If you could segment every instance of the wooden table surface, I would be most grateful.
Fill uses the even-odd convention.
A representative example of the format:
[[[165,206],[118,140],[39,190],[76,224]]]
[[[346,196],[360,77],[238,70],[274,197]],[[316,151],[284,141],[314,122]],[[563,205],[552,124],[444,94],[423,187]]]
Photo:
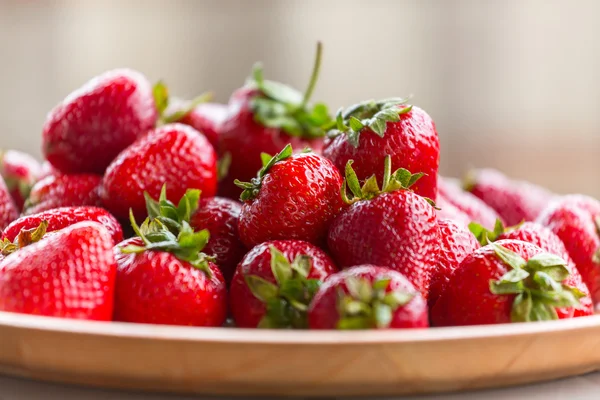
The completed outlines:
[[[475,392],[419,397],[407,397],[403,399],[454,400],[473,400],[477,399],[498,400],[525,398],[529,400],[557,400],[561,399],[578,400],[595,400],[600,398],[600,372],[544,383],[506,389],[479,391]],[[216,400],[227,400],[226,398],[212,397],[173,396],[167,395],[101,390],[51,384],[4,377],[0,377],[0,400],[189,400],[193,399]]]

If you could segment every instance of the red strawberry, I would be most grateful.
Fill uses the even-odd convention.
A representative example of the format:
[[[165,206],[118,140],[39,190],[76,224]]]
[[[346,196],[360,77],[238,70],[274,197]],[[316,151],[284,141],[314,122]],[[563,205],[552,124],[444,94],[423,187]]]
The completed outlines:
[[[214,197],[201,200],[197,211],[191,216],[190,223],[191,227],[196,231],[207,229],[210,233],[210,239],[205,248],[204,253],[215,256],[215,262],[221,270],[227,283],[231,281],[237,265],[246,253],[246,248],[238,236],[238,223],[241,210],[241,204],[233,200],[219,197]]]
[[[49,113],[43,129],[43,151],[48,161],[59,170],[66,173],[91,173],[102,174],[111,161],[123,150],[154,127],[158,116],[151,85],[143,75],[135,71],[124,69],[120,69],[107,72],[91,80],[82,87],[72,93]]]
[[[400,273],[386,268],[369,265],[363,265],[350,268],[335,274],[328,278],[318,291],[311,304],[308,313],[309,325],[311,329],[380,329],[425,328],[429,326],[426,302],[410,282]]]
[[[321,56],[321,46],[319,42],[313,72],[307,89],[304,95],[289,87],[276,82],[264,80],[261,67],[256,65],[252,77],[245,86],[234,93],[229,101],[227,117],[222,123],[219,136],[219,154],[223,157],[227,156],[231,161],[228,172],[219,183],[219,195],[237,199],[242,191],[234,185],[234,179],[248,181],[254,177],[254,173],[261,168],[260,157],[261,153],[275,154],[281,151],[287,144],[291,144],[296,152],[309,147],[319,154],[322,147],[322,140],[331,121],[327,108],[324,104],[320,103],[311,108],[308,104],[317,80]]]
[[[239,222],[239,234],[243,242],[250,247],[269,240],[284,239],[294,239],[303,240],[316,244],[324,243],[330,223],[339,212],[343,205],[340,193],[342,178],[335,166],[328,160],[314,153],[304,153],[292,155],[292,145],[287,145],[280,153],[271,158],[264,158],[264,165],[256,177],[247,183],[235,182],[244,189],[242,196],[243,204]]]
[[[428,114],[420,108],[407,105],[404,99],[388,99],[377,102],[372,100],[349,107],[344,113],[338,112],[338,126],[336,131],[332,131],[329,136],[336,136],[324,149],[324,155],[331,160],[342,171],[350,159],[354,161],[353,166],[360,182],[375,174],[378,180],[382,179],[381,166],[386,156],[390,156],[395,167],[401,167],[411,171],[419,171],[426,175],[415,184],[414,193],[436,200],[437,191],[437,177],[439,162],[439,141],[434,122]]]
[[[438,203],[441,197],[447,202],[451,204],[467,215],[471,222],[476,222],[482,225],[488,229],[493,229],[497,220],[500,219],[500,215],[492,208],[476,196],[463,190],[453,182],[449,182],[447,178],[439,177],[438,184],[439,195],[438,196]],[[442,206],[439,207],[443,210]]]
[[[543,188],[528,182],[512,180],[507,177],[498,171],[490,169],[481,169],[470,172],[465,181],[465,189],[481,199],[499,214],[504,223],[510,226],[515,225],[524,221],[534,221],[538,215],[549,203],[556,195]]]
[[[215,150],[218,150],[219,134],[221,125],[227,116],[228,109],[227,105],[215,103],[204,103],[196,106],[177,121],[178,122],[188,125],[205,135]]]
[[[0,229],[3,229],[13,221],[19,216],[19,212],[16,207],[3,178],[0,177]]]
[[[31,188],[38,178],[41,172],[41,166],[36,159],[26,153],[15,150],[8,150],[6,151],[0,151],[0,173],[3,178],[18,209],[22,210],[25,199],[28,197]]]
[[[100,198],[100,190],[102,181],[102,177],[98,175],[86,174],[76,174],[72,175],[63,175],[56,177],[51,176],[37,182],[32,188],[29,197],[25,203],[24,214],[34,214],[60,207],[81,206],[99,206],[101,201]]]
[[[136,216],[146,216],[144,191],[154,198],[159,196],[162,187],[165,183],[169,188],[169,199],[180,199],[188,188],[201,189],[203,197],[213,197],[216,191],[216,154],[204,136],[187,125],[179,124],[169,124],[156,129],[123,151],[108,168],[104,177],[102,197],[105,207],[118,218],[126,219],[130,206]]]
[[[331,259],[320,249],[310,243],[295,240],[265,242],[255,247],[245,256],[236,269],[230,288],[230,305],[232,314],[237,326],[253,328],[307,328],[306,311],[321,282],[338,270]]]
[[[115,245],[123,240],[123,234],[121,226],[115,218],[107,211],[101,208],[89,206],[79,206],[77,207],[65,207],[49,210],[39,213],[21,217],[14,221],[4,230],[2,238],[10,241],[14,241],[21,230],[25,229],[27,230],[36,228],[45,220],[48,224],[46,231],[48,232],[60,230],[76,223],[84,221],[92,221],[97,222],[104,226],[109,232]]]
[[[46,178],[49,176],[53,176],[57,177],[63,174],[55,168],[46,160],[41,165],[40,173],[37,180],[41,180]]]
[[[570,268],[567,261],[532,244],[515,240],[501,240],[478,249],[464,260],[452,276],[448,284],[436,303],[430,316],[434,326],[453,326],[491,324],[547,320],[573,317],[575,307],[580,307],[579,299],[586,296],[569,282]]]
[[[473,252],[480,247],[478,242],[474,235],[463,225],[459,224],[454,221],[446,219],[439,219],[438,224],[440,231],[439,256],[438,254],[437,266],[433,272],[429,289],[428,304],[431,309],[445,288],[449,281],[452,274],[459,266],[462,261]]]
[[[210,237],[207,230],[195,233],[186,222],[176,236],[168,230],[157,220],[146,220],[141,228],[136,225],[132,215],[132,224],[138,237],[127,240],[114,248],[118,266],[115,296],[115,320],[129,322],[177,325],[202,326],[221,326],[225,321],[227,310],[226,284],[219,269],[201,250]]]
[[[374,174],[361,188],[350,161],[346,168],[346,178],[344,182],[343,195],[347,183],[355,197],[347,202],[352,204],[338,215],[330,227],[328,238],[328,247],[340,267],[347,267],[368,263],[385,266],[398,271],[405,275],[426,299],[428,292],[430,277],[436,265],[440,238],[435,209],[426,199],[407,189],[423,175],[413,174],[402,168],[391,174],[391,157],[386,157],[383,183],[380,191]]]
[[[539,216],[537,221],[551,230],[562,240],[569,254],[575,263],[590,291],[594,303],[600,303],[600,202],[589,197],[581,195],[570,195],[558,199],[546,208]]]
[[[444,197],[439,192],[436,201],[438,219],[448,219],[454,221],[462,226],[467,227],[472,221],[470,217],[452,204]]]
[[[113,311],[113,301],[116,267],[112,249],[113,245],[110,234],[106,229],[96,222],[80,222],[47,236],[42,240],[24,248],[4,258],[0,263],[0,310],[30,314],[59,317],[95,320],[111,320]]]

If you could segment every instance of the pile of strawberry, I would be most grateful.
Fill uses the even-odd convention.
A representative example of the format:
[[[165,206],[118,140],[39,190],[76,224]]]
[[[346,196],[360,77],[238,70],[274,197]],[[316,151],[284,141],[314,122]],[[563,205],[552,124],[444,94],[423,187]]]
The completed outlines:
[[[3,151],[0,162],[0,226],[2,233],[0,261],[0,311],[59,317],[174,325],[314,329],[362,329],[415,328],[550,320],[591,315],[600,298],[600,202],[584,195],[559,196],[529,183],[512,180],[494,170],[474,170],[463,184],[438,175],[439,143],[435,125],[428,113],[400,98],[361,102],[330,115],[325,104],[309,104],[320,66],[321,46],[306,93],[266,79],[258,65],[244,86],[233,93],[227,105],[209,103],[206,94],[192,101],[170,99],[165,84],[151,85],[141,73],[125,69],[110,71],[91,80],[50,111],[42,130],[44,164],[18,151]]]

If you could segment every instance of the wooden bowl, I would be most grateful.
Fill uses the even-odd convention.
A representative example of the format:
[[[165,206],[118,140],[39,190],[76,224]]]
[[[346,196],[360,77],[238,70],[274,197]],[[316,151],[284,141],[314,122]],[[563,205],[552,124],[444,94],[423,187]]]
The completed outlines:
[[[546,380],[589,372],[600,368],[600,316],[550,322],[421,330],[341,332],[337,331],[276,331],[223,328],[198,328],[91,322],[20,315],[0,312],[0,373],[43,380],[103,387],[186,393],[233,395],[299,395],[303,396],[396,395],[465,390],[518,384]]]

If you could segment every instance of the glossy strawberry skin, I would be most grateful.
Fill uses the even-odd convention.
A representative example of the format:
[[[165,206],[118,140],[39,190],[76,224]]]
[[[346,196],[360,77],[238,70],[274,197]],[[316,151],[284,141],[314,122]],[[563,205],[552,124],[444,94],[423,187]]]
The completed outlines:
[[[436,201],[437,213],[438,219],[448,219],[454,221],[462,226],[467,227],[473,221],[470,217],[451,203],[443,196],[439,192]]]
[[[436,200],[437,190],[437,176],[439,164],[439,139],[434,122],[426,112],[414,106],[410,112],[400,115],[400,122],[387,122],[387,128],[382,138],[366,127],[360,132],[359,144],[356,148],[351,145],[345,135],[339,135],[329,143],[322,153],[333,162],[340,171],[344,171],[346,165],[349,160],[354,160],[353,167],[358,177],[362,181],[375,174],[380,183],[383,177],[382,165],[386,156],[390,155],[392,159],[392,170],[399,168],[404,168],[414,173],[426,173],[412,188],[418,194]]]
[[[497,219],[503,220],[497,212],[483,201],[469,192],[465,191],[453,182],[448,181],[448,178],[439,177],[438,184],[438,201],[442,198],[449,203],[468,216],[471,222],[476,222],[489,229],[493,229]]]
[[[241,210],[241,204],[233,200],[219,197],[215,197],[201,200],[198,209],[192,216],[190,220],[191,227],[196,231],[207,229],[210,233],[210,239],[203,251],[206,254],[215,256],[215,263],[220,269],[227,283],[230,283],[237,265],[246,253],[247,249],[239,238],[238,231],[238,223]]]
[[[5,311],[57,317],[107,321],[112,319],[116,267],[110,233],[97,222],[80,222],[45,237],[39,242],[29,245],[6,257],[0,263],[0,310]]]
[[[369,263],[386,266],[399,272],[406,276],[425,298],[427,297],[431,275],[436,265],[439,246],[440,234],[435,209],[422,197],[409,190],[401,190],[390,193],[384,193],[371,200],[359,201],[340,213],[331,225],[328,236],[328,248],[340,268]]]
[[[528,182],[512,180],[507,177],[498,171],[490,169],[479,169],[481,170],[472,171],[466,182],[467,190],[482,200],[497,212],[507,226],[512,226],[525,221],[535,221],[539,214],[553,199],[556,195],[541,187]]]
[[[591,299],[590,292],[574,262],[571,258],[564,244],[559,237],[548,228],[537,223],[531,222],[525,222],[513,230],[506,232],[498,237],[498,240],[508,239],[515,240],[519,240],[533,244],[552,254],[557,255],[567,262],[571,269],[571,274],[565,283],[576,287],[587,296],[580,299],[582,308],[574,310],[574,317],[592,315],[593,313],[593,305]]]
[[[115,310],[114,317],[116,321],[169,325],[199,326],[214,327],[220,326],[225,322],[227,311],[227,301],[226,284],[218,267],[209,261],[210,277],[203,271],[192,266],[188,263],[177,259],[173,254],[162,251],[145,251],[139,254],[126,254],[121,252],[121,248],[131,244],[142,245],[141,240],[137,237],[124,241],[113,249],[118,266],[117,273],[117,283],[115,293]]]
[[[593,261],[594,254],[600,247],[600,234],[594,220],[600,217],[600,204],[597,200],[581,195],[570,195],[558,199],[547,207],[539,216],[537,222],[547,227],[561,239],[589,289],[591,293],[594,304],[600,303],[600,264]]]
[[[310,140],[291,136],[281,129],[265,127],[256,121],[250,105],[253,98],[259,94],[257,90],[246,87],[236,90],[229,101],[227,116],[221,126],[219,137],[219,153],[221,157],[227,153],[231,154],[231,164],[227,175],[219,183],[219,195],[235,199],[239,199],[242,190],[233,184],[234,178],[243,181],[250,181],[261,167],[261,153],[266,153],[272,155],[276,154],[288,144],[292,144],[295,151],[301,151],[306,148],[310,148],[317,153],[321,152],[323,144],[321,139],[314,139]]]
[[[120,69],[107,72],[93,79],[67,97],[49,113],[43,128],[43,152],[49,162],[63,173],[91,173],[102,174],[111,161],[124,149],[153,128],[156,123],[158,114],[154,102],[151,85],[143,75],[132,70]]]
[[[431,309],[447,285],[453,272],[457,269],[462,261],[480,246],[474,235],[463,225],[458,224],[454,221],[446,219],[439,219],[438,224],[440,231],[439,253],[436,267],[433,273],[429,290],[428,303]]]
[[[348,277],[353,277],[367,280],[372,283],[379,279],[391,279],[386,292],[390,292],[395,290],[416,293],[415,297],[406,304],[395,310],[388,329],[419,328],[425,328],[429,326],[426,302],[420,295],[411,283],[400,273],[387,268],[370,265],[361,265],[352,267],[332,275],[326,280],[317,293],[308,311],[308,318],[310,329],[336,329],[340,317],[337,305],[339,291],[349,294],[345,282]]]
[[[291,263],[298,255],[307,255],[311,257],[312,262],[308,277],[310,279],[318,279],[322,281],[337,271],[337,267],[325,252],[310,243],[296,240],[278,240],[260,244],[248,252],[237,267],[230,288],[229,295],[231,312],[237,326],[244,328],[256,328],[266,312],[264,304],[253,295],[246,283],[245,276],[250,275],[255,275],[275,284],[276,280],[272,273],[271,266],[271,254],[269,246],[273,246],[282,252]]]
[[[490,292],[490,280],[497,280],[507,272],[509,267],[499,259],[491,245],[487,245],[478,249],[465,259],[455,271],[443,292],[434,306],[430,316],[433,326],[457,326],[511,323],[511,310],[515,295],[497,295]],[[545,252],[542,248],[529,243],[517,240],[499,240],[497,244],[520,255],[523,259],[527,260],[537,254]],[[571,308],[563,312],[558,313],[559,318],[572,318],[575,309]]]
[[[314,153],[301,153],[276,163],[264,178],[257,197],[243,204],[239,224],[239,233],[243,242],[249,247],[271,240],[282,240],[291,239],[304,240],[318,245],[325,242],[329,226],[343,206],[340,190],[343,180],[340,173],[330,161]]]
[[[49,176],[54,176],[56,177],[62,175],[64,174],[58,170],[54,167],[46,160],[41,165],[40,173],[37,180],[41,180],[46,178]]]
[[[216,154],[205,137],[191,127],[181,124],[168,124],[154,130],[121,153],[108,168],[104,177],[102,196],[104,206],[119,219],[123,220],[127,218],[131,207],[137,219],[146,217],[146,208],[143,194],[145,190],[153,198],[158,198],[162,187],[166,183],[169,200],[176,202],[184,195],[187,189],[200,189],[204,198],[215,196],[217,182],[216,173]]]
[[[25,215],[34,214],[60,207],[83,206],[101,206],[100,194],[102,179],[100,175],[86,174],[74,174],[72,175],[63,175],[55,177],[51,176],[37,182],[32,188],[29,197],[26,202],[24,212]]]
[[[28,196],[29,192],[41,173],[41,166],[39,162],[29,154],[15,150],[8,150],[0,153],[0,174],[4,179],[15,204],[18,210],[22,210],[25,200]]]
[[[0,229],[3,229],[7,226],[13,221],[18,218],[19,212],[13,200],[5,183],[3,178],[0,177]]]
[[[49,210],[39,213],[20,217],[7,226],[3,233],[2,238],[13,242],[22,229],[35,229],[44,221],[48,222],[47,232],[57,231],[79,222],[87,221],[91,221],[99,223],[105,227],[109,232],[115,245],[123,240],[123,234],[121,226],[114,216],[102,208],[90,206],[79,206],[75,207],[63,207]]]
[[[179,122],[190,126],[203,134],[204,134],[215,150],[218,150],[219,136],[221,125],[227,116],[227,106],[222,104],[214,103],[204,103],[197,106],[181,119]]]

